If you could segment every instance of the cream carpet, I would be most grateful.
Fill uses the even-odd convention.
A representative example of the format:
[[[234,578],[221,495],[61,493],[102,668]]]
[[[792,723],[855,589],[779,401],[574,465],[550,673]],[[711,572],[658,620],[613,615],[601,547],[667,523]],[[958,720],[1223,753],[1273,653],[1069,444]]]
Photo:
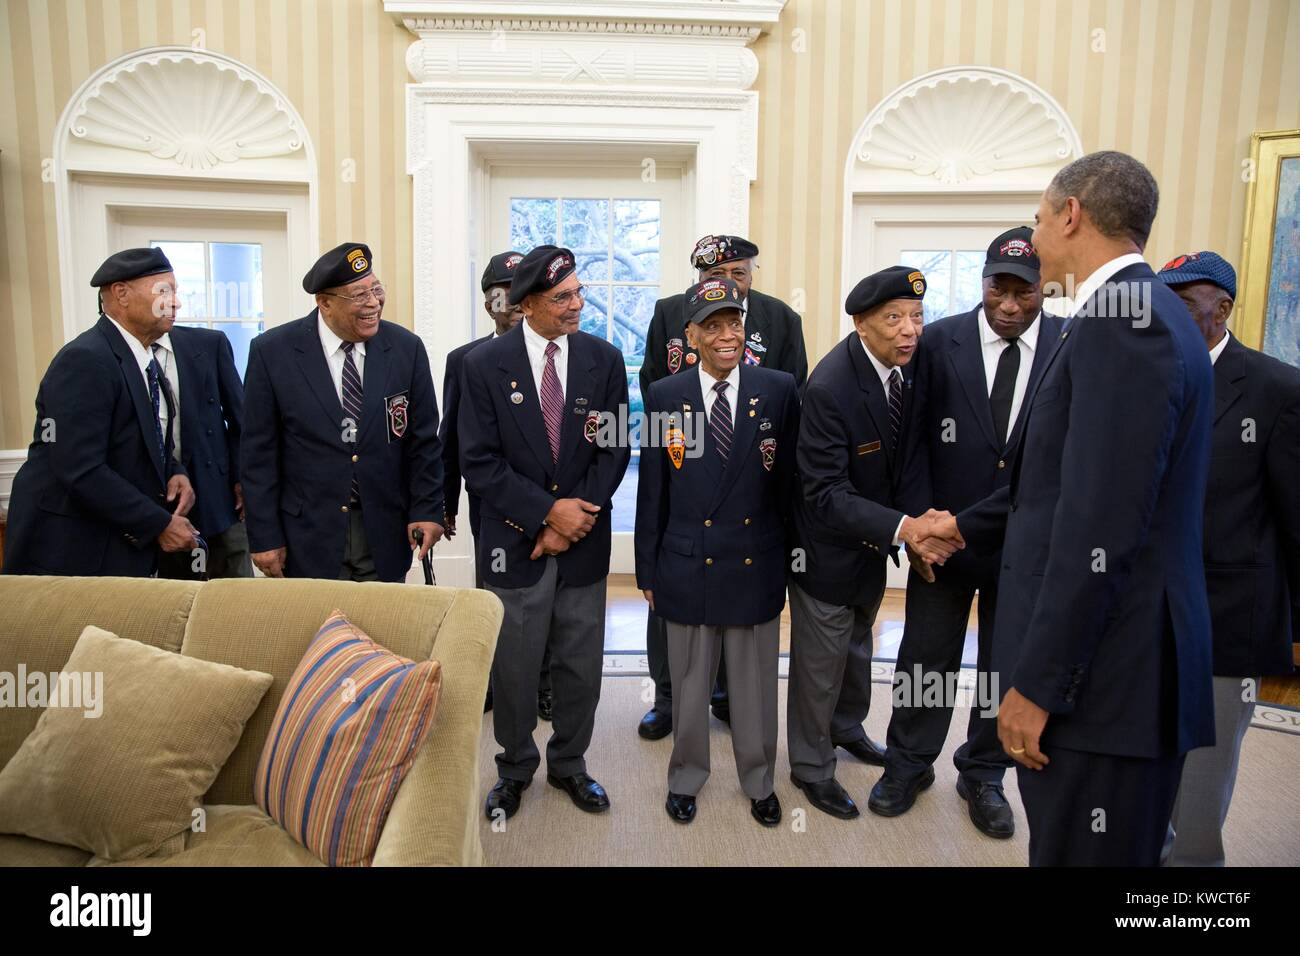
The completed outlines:
[[[605,677],[588,771],[607,788],[613,806],[606,814],[590,815],[575,808],[564,793],[546,784],[544,754],[550,724],[540,723],[535,737],[544,759],[519,811],[499,832],[483,817],[481,831],[487,864],[525,866],[863,866],[1019,866],[1027,861],[1028,831],[1012,771],[1008,773],[1007,795],[1016,812],[1017,834],[1009,842],[989,839],[974,829],[955,790],[956,774],[951,755],[964,737],[969,708],[956,709],[945,748],[935,766],[936,782],[906,815],[888,820],[866,810],[868,792],[882,772],[839,751],[837,778],[860,805],[861,818],[842,822],[810,807],[790,781],[785,744],[785,680],[780,681],[780,729],[776,789],[784,810],[783,825],[768,831],[750,817],[748,800],[739,789],[726,725],[713,721],[711,778],[698,798],[698,818],[688,826],[676,824],[665,814],[666,772],[672,737],[651,743],[636,736],[636,725],[648,706],[642,699],[643,677]],[[1237,788],[1224,836],[1230,865],[1300,865],[1300,815],[1295,812],[1293,782],[1300,778],[1300,737],[1251,728],[1244,742]],[[480,761],[481,799],[496,781],[491,713],[484,716]],[[866,730],[883,744],[889,713],[889,685],[877,683]]]

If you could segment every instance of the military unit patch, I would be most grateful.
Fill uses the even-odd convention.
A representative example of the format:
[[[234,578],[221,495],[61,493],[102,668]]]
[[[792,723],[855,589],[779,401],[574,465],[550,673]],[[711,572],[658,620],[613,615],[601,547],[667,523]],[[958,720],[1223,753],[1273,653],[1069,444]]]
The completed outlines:
[[[681,339],[674,338],[668,341],[667,350],[667,361],[670,374],[676,374],[681,368],[683,356],[683,343]]]
[[[584,425],[584,438],[589,443],[594,443],[597,435],[600,417],[600,413],[596,411],[591,411],[587,415]]]
[[[404,391],[385,398],[387,424],[388,428],[388,443],[399,440],[405,435],[409,422],[409,393]]]
[[[770,473],[774,465],[777,443],[774,438],[765,438],[760,441],[759,448],[762,458],[763,467]]]

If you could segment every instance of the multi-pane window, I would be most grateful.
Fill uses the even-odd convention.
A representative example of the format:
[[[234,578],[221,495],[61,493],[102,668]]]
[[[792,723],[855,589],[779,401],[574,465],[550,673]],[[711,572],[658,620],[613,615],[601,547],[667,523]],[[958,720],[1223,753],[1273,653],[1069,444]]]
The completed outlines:
[[[173,266],[182,307],[177,319],[179,325],[222,330],[231,341],[236,366],[242,379],[245,372],[251,340],[265,329],[262,244],[171,240],[152,240],[150,246],[162,249]]]
[[[923,308],[925,323],[974,308],[982,301],[982,269],[985,259],[985,250],[934,249],[928,250],[902,250],[899,264],[918,269],[925,274],[927,285]]]
[[[629,414],[644,411],[638,376],[644,360],[647,330],[661,289],[661,201],[646,199],[611,198],[511,197],[511,247],[525,253],[541,243],[569,247],[575,254],[578,277],[584,288],[585,305],[581,317],[581,330],[608,340],[622,351],[626,366],[629,389]],[[638,435],[632,434],[634,456],[626,477],[614,497],[613,530],[632,532],[635,509]]]

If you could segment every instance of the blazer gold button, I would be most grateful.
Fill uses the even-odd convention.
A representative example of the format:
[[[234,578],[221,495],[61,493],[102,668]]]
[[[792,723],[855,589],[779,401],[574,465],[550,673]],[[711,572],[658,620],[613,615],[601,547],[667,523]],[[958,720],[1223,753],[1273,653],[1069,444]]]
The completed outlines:
[[[713,563],[713,559],[711,558],[706,558],[706,565],[707,565],[711,566]]]
[[[341,511],[346,514],[349,510],[349,509],[347,505],[341,507]]]
[[[745,565],[752,565],[752,559],[748,557],[747,556],[744,560]]]
[[[712,523],[711,519],[706,519],[704,522],[705,527],[711,527]]]
[[[744,520],[744,525],[748,526],[749,525],[751,524],[751,518],[747,517]]]
[[[1005,460],[999,460],[997,464],[997,469],[1001,469],[1005,468],[1005,464],[1006,464]]]
[[[351,458],[351,462],[355,463],[359,461],[359,456],[354,454]]]
[[[558,484],[553,484],[551,490],[553,491],[557,491],[558,489]]]

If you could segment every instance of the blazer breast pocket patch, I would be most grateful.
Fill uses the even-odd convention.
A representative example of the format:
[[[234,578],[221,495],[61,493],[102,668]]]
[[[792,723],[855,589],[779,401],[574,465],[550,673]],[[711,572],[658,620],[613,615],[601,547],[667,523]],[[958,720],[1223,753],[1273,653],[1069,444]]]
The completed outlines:
[[[404,391],[385,397],[385,404],[387,428],[387,439],[389,443],[401,440],[409,426],[409,391]]]
[[[878,451],[881,447],[881,442],[878,440],[866,443],[862,443],[857,446],[857,455],[864,455]]]
[[[763,466],[767,472],[771,472],[774,465],[775,456],[777,445],[776,439],[772,438],[765,438],[760,441],[759,448],[761,454]]]

